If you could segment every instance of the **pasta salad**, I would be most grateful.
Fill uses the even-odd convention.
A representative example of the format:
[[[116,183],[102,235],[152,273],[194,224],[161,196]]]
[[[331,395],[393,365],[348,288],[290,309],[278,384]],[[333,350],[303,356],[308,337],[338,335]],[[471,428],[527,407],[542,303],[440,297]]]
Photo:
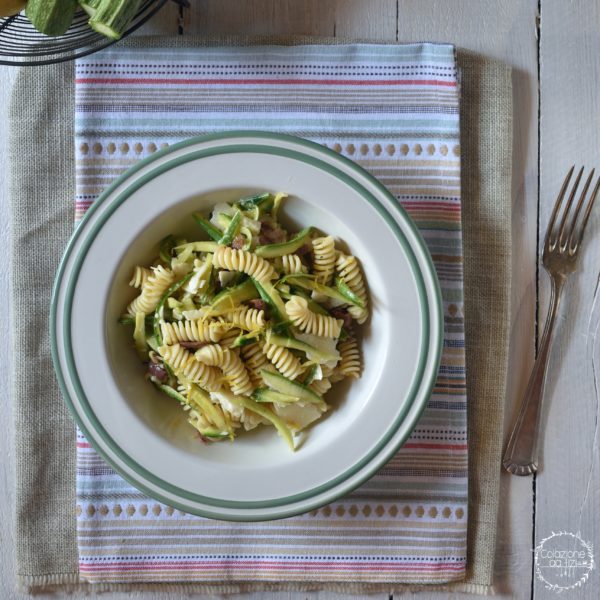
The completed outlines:
[[[140,290],[120,321],[133,326],[133,342],[141,359],[148,364],[147,377],[160,391],[179,402],[202,441],[234,440],[238,433],[263,424],[273,426],[294,451],[296,436],[330,409],[324,398],[334,383],[346,378],[361,377],[361,357],[356,338],[356,326],[364,323],[369,315],[367,291],[358,259],[337,249],[334,237],[320,234],[313,226],[292,234],[283,227],[277,215],[287,195],[264,193],[215,206],[209,219],[197,212],[192,216],[210,240],[190,241],[169,236],[160,242],[158,256],[151,266],[136,266],[129,285]]]

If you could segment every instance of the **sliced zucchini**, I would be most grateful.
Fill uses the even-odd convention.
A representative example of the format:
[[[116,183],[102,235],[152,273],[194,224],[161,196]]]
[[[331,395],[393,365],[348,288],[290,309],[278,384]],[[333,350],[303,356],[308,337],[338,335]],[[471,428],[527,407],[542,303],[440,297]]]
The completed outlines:
[[[355,297],[353,301],[349,296],[343,294],[342,292],[335,288],[323,285],[314,280],[314,276],[302,274],[295,274],[293,275],[289,275],[281,279],[279,283],[287,283],[293,286],[301,287],[324,295],[337,300],[342,304],[352,304],[359,306],[356,300],[364,307],[361,301]]]
[[[270,317],[274,322],[279,324],[287,322],[287,316],[284,303],[279,293],[271,282],[263,281],[262,283],[252,278],[252,281],[261,298],[268,305],[270,312]]]
[[[265,258],[272,258],[294,253],[304,245],[307,243],[313,230],[312,226],[302,230],[287,242],[258,246],[255,250],[255,255]]]
[[[179,252],[187,251],[198,252],[203,252],[214,253],[217,249],[219,245],[217,242],[203,241],[193,242],[180,245],[175,247],[175,250]]]
[[[235,398],[247,409],[261,416],[271,422],[286,441],[293,452],[295,449],[293,438],[290,430],[283,420],[278,417],[273,411],[248,397],[240,396]]]
[[[267,341],[272,344],[301,351],[311,355],[311,360],[317,360],[320,362],[327,362],[333,360],[337,360],[340,356],[325,352],[305,342],[298,339],[291,335],[281,335],[270,330],[267,330]]]
[[[347,301],[356,306],[360,308],[365,308],[365,304],[352,290],[346,283],[344,280],[339,277],[335,277],[334,281],[337,289]]]
[[[233,217],[229,223],[225,231],[222,236],[219,240],[218,243],[222,245],[230,245],[234,238],[238,235],[241,225],[242,217],[242,213],[238,210]]]
[[[96,9],[94,15],[90,18],[89,23],[90,27],[108,38],[116,40],[120,39],[139,9],[142,0],[102,0]]]
[[[206,219],[198,212],[194,212],[193,217],[198,225],[215,241],[218,242],[223,234],[222,232]]]
[[[257,402],[268,403],[289,403],[296,402],[300,399],[297,396],[293,396],[279,392],[275,390],[267,388],[259,388],[254,391],[251,397]]]
[[[326,406],[324,400],[312,390],[306,386],[297,382],[291,380],[278,373],[262,369],[261,375],[266,384],[271,388],[286,395],[298,397],[300,400],[321,406]]]
[[[211,310],[217,313],[222,313],[237,308],[243,302],[249,300],[259,298],[259,293],[252,279],[249,278],[241,283],[229,288],[225,289],[215,296],[210,306]]]
[[[227,431],[229,435],[233,435],[233,431],[228,425],[224,417],[222,412],[218,406],[212,403],[209,395],[197,385],[191,384],[189,390],[189,403],[196,406],[204,416],[205,415],[220,431]]]
[[[146,337],[145,328],[146,330],[145,313],[141,312],[136,312],[135,319],[135,327],[133,337],[137,353],[142,360],[146,360],[148,356]]]
[[[162,296],[158,303],[154,313],[153,326],[154,334],[160,345],[162,344],[162,337],[160,329],[160,322],[163,318],[164,306],[168,298],[183,286],[190,279],[194,272],[191,272],[187,274],[180,280],[171,285]]]

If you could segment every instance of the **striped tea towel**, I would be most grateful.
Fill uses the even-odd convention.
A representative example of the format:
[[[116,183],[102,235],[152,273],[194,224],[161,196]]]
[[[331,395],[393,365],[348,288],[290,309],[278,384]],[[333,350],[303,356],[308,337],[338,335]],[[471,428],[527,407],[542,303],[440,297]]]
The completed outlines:
[[[407,443],[379,473],[350,496],[298,517],[254,524],[228,523],[190,516],[145,496],[112,471],[79,434],[78,441],[77,504],[80,574],[88,582],[164,582],[218,584],[260,583],[265,586],[286,583],[302,588],[309,584],[439,584],[461,579],[465,576],[467,525],[467,461],[459,138],[459,96],[453,46],[445,45],[352,45],[330,46],[265,46],[205,48],[114,48],[78,61],[76,68],[76,197],[78,219],[112,180],[143,157],[190,136],[229,130],[260,129],[297,135],[316,141],[359,163],[385,184],[414,218],[430,248],[441,283],[445,316],[444,350],[438,381],[425,413]]]

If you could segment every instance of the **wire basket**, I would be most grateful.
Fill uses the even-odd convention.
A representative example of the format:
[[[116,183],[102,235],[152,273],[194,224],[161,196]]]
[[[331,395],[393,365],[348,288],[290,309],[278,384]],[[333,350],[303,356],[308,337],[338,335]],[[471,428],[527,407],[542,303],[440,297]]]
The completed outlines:
[[[82,10],[78,10],[68,30],[62,36],[50,37],[36,31],[24,14],[17,15],[0,19],[0,65],[41,65],[62,62],[90,54],[108,46],[116,42],[92,30],[88,24],[89,16]],[[155,14],[169,0],[144,0],[141,4],[138,12],[130,24],[123,37],[138,28]]]

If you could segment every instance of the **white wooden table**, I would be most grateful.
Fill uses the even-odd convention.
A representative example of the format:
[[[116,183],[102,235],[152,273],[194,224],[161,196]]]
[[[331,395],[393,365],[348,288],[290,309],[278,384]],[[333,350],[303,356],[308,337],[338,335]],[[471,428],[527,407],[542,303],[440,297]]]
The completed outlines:
[[[515,122],[513,194],[513,307],[511,349],[506,416],[507,423],[514,417],[514,406],[523,392],[534,357],[536,336],[540,336],[549,295],[547,278],[538,265],[538,244],[544,233],[554,199],[568,165],[574,163],[600,166],[600,98],[598,82],[600,75],[600,2],[591,0],[367,0],[191,0],[192,8],[181,13],[176,5],[169,6],[141,33],[262,33],[301,34],[408,41],[445,41],[501,60],[513,67]],[[573,278],[559,329],[548,380],[544,420],[546,432],[542,453],[543,468],[535,479],[503,475],[497,559],[498,588],[502,598],[552,598],[555,593],[546,589],[533,573],[532,548],[553,531],[581,532],[582,538],[592,542],[600,553],[600,531],[599,382],[594,380],[595,370],[600,377],[600,340],[596,341],[600,312],[594,294],[600,266],[600,208],[591,222],[580,272]],[[11,545],[14,466],[10,459],[1,460],[0,533],[0,599],[21,598],[14,591],[14,558]],[[0,420],[1,455],[11,457],[10,340],[5,335],[0,337],[0,404],[3,416]],[[0,120],[0,248],[9,247],[7,181],[6,120]],[[599,576],[596,568],[584,587],[561,597],[598,599]],[[0,103],[6,107],[15,69],[0,67]],[[334,594],[283,593],[245,596],[249,598],[342,598]],[[8,307],[8,263],[0,260],[0,305]],[[141,594],[126,596],[133,598],[168,598],[172,596]],[[419,593],[419,599],[449,597],[445,594]],[[109,598],[126,598],[121,593]]]

